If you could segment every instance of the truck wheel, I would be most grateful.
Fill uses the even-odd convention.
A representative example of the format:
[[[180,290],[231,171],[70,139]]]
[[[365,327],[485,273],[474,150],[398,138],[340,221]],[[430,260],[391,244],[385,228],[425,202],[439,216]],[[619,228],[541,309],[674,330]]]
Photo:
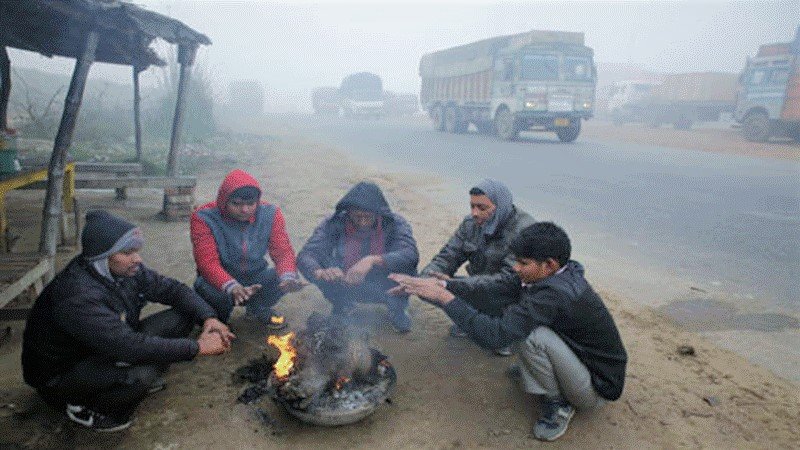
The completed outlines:
[[[496,114],[495,121],[495,126],[499,138],[506,141],[514,141],[518,136],[520,129],[519,123],[515,119],[510,111],[506,109],[502,109]]]
[[[571,121],[570,125],[566,127],[561,127],[556,130],[556,134],[561,142],[572,142],[576,140],[580,132],[581,128],[581,124],[580,119]]]
[[[691,129],[692,121],[691,119],[684,117],[680,117],[680,118],[676,120],[673,124],[674,128],[680,130],[687,130]]]
[[[460,134],[466,132],[469,123],[462,120],[461,112],[457,106],[450,106],[445,109],[444,118],[445,130],[450,133]]]
[[[439,131],[444,131],[445,127],[444,122],[444,112],[442,106],[436,106],[431,109],[430,115],[432,120],[434,130]]]
[[[743,135],[748,141],[755,142],[767,142],[772,134],[772,128],[767,114],[763,112],[753,112],[744,119],[742,126]]]

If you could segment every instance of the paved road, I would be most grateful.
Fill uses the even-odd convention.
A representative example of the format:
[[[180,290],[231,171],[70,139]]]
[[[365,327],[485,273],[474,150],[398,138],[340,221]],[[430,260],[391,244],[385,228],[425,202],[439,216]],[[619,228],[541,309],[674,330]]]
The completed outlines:
[[[488,136],[435,133],[424,123],[306,120],[297,125],[315,137],[372,164],[395,170],[422,171],[439,175],[451,182],[459,196],[475,181],[487,175],[508,182],[519,204],[540,219],[550,219],[565,225],[574,237],[577,256],[597,263],[594,270],[614,288],[655,306],[681,297],[691,285],[752,307],[800,316],[800,250],[800,163],[643,146],[579,141],[564,145],[546,133],[524,134],[522,142],[505,143]]]

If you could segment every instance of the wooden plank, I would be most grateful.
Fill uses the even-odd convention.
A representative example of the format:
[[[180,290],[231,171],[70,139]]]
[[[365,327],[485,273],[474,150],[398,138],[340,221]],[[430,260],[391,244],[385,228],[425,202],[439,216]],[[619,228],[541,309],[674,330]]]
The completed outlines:
[[[105,176],[85,177],[80,177],[76,175],[75,185],[76,189],[107,189],[130,188],[155,188],[159,189],[173,187],[195,187],[197,183],[196,177],[109,177]],[[43,189],[44,183],[38,182],[25,187],[27,189]]]
[[[31,267],[29,271],[15,282],[10,284],[0,292],[0,309],[4,306],[34,284],[52,269],[52,259],[45,256],[41,256],[39,262],[35,265]]]
[[[130,174],[129,173],[141,174],[143,170],[141,163],[110,163],[88,162],[76,162],[75,165],[78,176],[85,172],[116,173]]]

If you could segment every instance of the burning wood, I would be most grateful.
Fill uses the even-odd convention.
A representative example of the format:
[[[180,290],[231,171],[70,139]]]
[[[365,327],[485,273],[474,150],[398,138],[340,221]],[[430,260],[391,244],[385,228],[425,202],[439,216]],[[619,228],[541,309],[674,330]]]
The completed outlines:
[[[307,422],[323,425],[338,425],[355,422],[368,415],[385,400],[396,380],[395,372],[384,355],[368,346],[366,334],[351,327],[337,318],[328,318],[313,313],[307,322],[307,328],[295,336],[291,333],[281,337],[270,336],[268,343],[279,349],[281,353],[266,384],[266,392],[293,415]]]

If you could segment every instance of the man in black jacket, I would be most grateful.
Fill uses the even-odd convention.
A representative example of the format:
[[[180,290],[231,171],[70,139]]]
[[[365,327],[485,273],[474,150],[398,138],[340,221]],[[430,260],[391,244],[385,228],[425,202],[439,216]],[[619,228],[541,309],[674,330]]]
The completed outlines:
[[[397,331],[403,333],[410,331],[412,323],[407,311],[408,294],[389,295],[385,292],[397,285],[387,278],[389,273],[396,272],[411,275],[415,274],[419,256],[411,226],[405,219],[391,210],[380,188],[372,182],[359,182],[348,191],[336,205],[334,214],[322,221],[298,254],[298,269],[310,281],[319,287],[323,294],[333,305],[332,314],[346,315],[359,302],[385,303],[388,307],[390,321]]]
[[[526,392],[543,396],[541,416],[534,427],[533,434],[539,439],[551,441],[563,436],[576,408],[591,409],[619,398],[623,390],[627,355],[613,319],[603,302],[583,277],[583,268],[578,262],[570,260],[570,243],[566,232],[551,222],[541,222],[525,228],[511,243],[510,247],[516,258],[515,273],[500,280],[488,280],[468,287],[487,295],[520,295],[520,301],[507,307],[501,317],[494,317],[480,312],[459,297],[465,289],[463,281],[455,279],[447,281],[393,274],[389,277],[399,283],[405,292],[419,296],[441,307],[455,323],[480,345],[490,348],[498,348],[521,340],[520,364],[512,374],[520,377]]]
[[[185,285],[173,279],[162,276],[142,265],[139,252],[144,243],[141,230],[130,222],[104,211],[90,211],[86,217],[86,224],[82,232],[82,253],[72,260],[47,286],[35,302],[27,322],[23,338],[22,365],[24,379],[51,405],[66,409],[67,416],[74,422],[99,431],[117,431],[130,427],[132,412],[145,396],[164,387],[160,376],[171,362],[190,360],[199,355],[215,355],[227,351],[234,336],[215,316],[214,310]],[[172,307],[140,321],[140,311],[150,301],[166,304]],[[186,338],[196,323],[204,329],[197,340]]]

